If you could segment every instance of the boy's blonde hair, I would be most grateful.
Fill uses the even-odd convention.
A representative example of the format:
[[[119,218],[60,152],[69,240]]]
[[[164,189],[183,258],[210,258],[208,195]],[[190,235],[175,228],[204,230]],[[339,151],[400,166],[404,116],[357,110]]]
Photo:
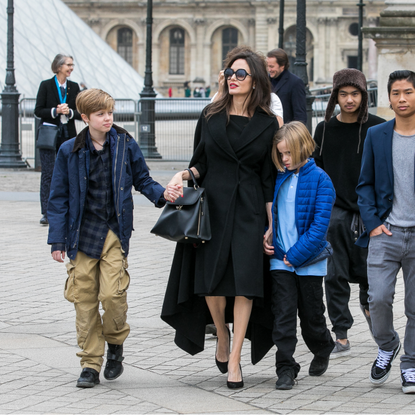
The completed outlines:
[[[281,142],[285,140],[288,148],[291,154],[291,159],[292,165],[300,164],[308,159],[312,154],[315,148],[315,141],[314,141],[305,125],[301,122],[297,121],[293,121],[282,126],[277,132],[274,137],[272,152],[272,160],[279,171],[284,171],[284,165],[282,162],[281,155],[276,146]]]
[[[115,105],[115,101],[109,94],[104,91],[100,89],[95,88],[91,88],[83,91],[78,94],[76,100],[76,108],[80,114],[85,114],[89,118],[91,113],[103,110],[108,111],[113,110]]]

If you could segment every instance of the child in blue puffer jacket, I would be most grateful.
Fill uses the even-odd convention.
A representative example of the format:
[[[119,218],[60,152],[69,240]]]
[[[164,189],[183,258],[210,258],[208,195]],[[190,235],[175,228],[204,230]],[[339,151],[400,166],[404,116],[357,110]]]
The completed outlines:
[[[278,171],[272,208],[272,217],[273,227],[267,231],[264,237],[264,252],[271,256],[272,294],[272,310],[274,315],[273,340],[278,349],[276,353],[276,370],[278,377],[275,388],[284,390],[291,389],[301,367],[293,357],[296,345],[297,309],[299,315],[303,339],[314,356],[309,369],[309,376],[320,376],[327,370],[330,354],[334,347],[334,342],[327,327],[324,314],[325,308],[323,301],[323,278],[327,272],[327,258],[332,250],[326,239],[326,235],[335,198],[335,192],[329,176],[321,169],[316,166],[314,160],[310,157],[315,147],[315,142],[302,122],[291,122],[279,129],[274,138],[272,157]]]

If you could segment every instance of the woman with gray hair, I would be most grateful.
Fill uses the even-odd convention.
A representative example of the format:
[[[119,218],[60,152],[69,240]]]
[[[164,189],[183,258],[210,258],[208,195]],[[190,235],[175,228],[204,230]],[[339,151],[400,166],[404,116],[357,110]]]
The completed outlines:
[[[40,190],[41,208],[42,217],[40,221],[41,225],[48,225],[47,212],[47,205],[49,197],[50,185],[52,177],[56,154],[61,144],[68,139],[76,136],[76,132],[74,120],[77,119],[81,120],[81,116],[76,110],[75,99],[80,90],[78,84],[67,79],[71,74],[74,68],[73,57],[68,55],[58,54],[54,59],[51,66],[52,72],[56,75],[52,78],[41,82],[37,96],[35,110],[35,115],[41,119],[41,124],[51,125],[55,125],[59,127],[59,131],[55,150],[51,150],[39,149],[42,169]]]

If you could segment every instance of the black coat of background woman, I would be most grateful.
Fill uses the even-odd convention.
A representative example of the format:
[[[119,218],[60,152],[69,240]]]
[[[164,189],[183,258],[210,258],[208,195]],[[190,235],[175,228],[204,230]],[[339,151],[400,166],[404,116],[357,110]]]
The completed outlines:
[[[42,217],[39,224],[48,225],[47,214],[47,205],[49,197],[50,187],[56,155],[61,144],[65,141],[76,136],[75,119],[81,120],[81,116],[76,110],[75,99],[80,90],[78,83],[67,80],[74,69],[74,64],[72,56],[57,54],[51,65],[51,70],[56,75],[52,78],[41,82],[36,99],[35,114],[41,120],[41,124],[52,124],[60,127],[57,142],[56,151],[40,149],[40,155],[42,172],[41,177],[40,193]]]

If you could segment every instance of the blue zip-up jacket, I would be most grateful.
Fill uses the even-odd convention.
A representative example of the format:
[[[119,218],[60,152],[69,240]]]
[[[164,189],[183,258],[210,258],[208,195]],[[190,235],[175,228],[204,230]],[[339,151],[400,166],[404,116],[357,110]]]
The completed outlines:
[[[316,166],[314,159],[310,158],[304,166],[300,168],[297,187],[295,203],[295,220],[298,233],[298,241],[285,253],[277,243],[278,219],[278,207],[277,200],[278,192],[283,182],[295,172],[293,171],[285,170],[285,172],[278,172],[274,194],[274,199],[272,208],[273,220],[273,235],[274,257],[280,260],[286,255],[288,260],[295,268],[299,268],[308,265],[312,262],[316,262],[315,259],[323,254],[328,246],[326,239],[332,208],[335,200],[335,190],[329,177],[323,170]]]
[[[90,153],[86,146],[86,137],[88,127],[75,137],[63,143],[59,150],[55,164],[51,186],[48,208],[49,233],[48,244],[64,244],[69,258],[75,259],[78,249],[80,230],[88,190]],[[162,197],[165,189],[151,178],[143,155],[136,141],[123,129],[114,124],[109,133],[112,164],[112,184],[115,210],[119,226],[119,238],[126,257],[129,250],[129,241],[133,228],[133,207],[132,186],[144,195],[158,207],[162,207],[166,203]]]

